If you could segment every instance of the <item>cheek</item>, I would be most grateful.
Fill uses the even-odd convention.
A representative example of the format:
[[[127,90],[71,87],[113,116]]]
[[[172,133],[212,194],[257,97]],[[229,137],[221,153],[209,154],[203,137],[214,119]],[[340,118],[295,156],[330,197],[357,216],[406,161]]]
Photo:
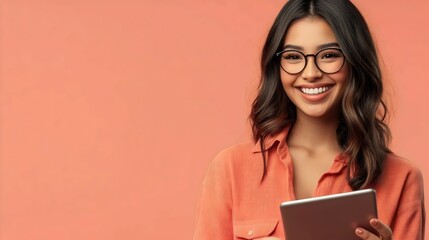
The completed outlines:
[[[285,93],[291,101],[295,103],[294,100],[296,96],[295,96],[297,93],[295,87],[294,89],[294,85],[297,79],[297,76],[288,74],[283,71],[282,72],[280,75],[282,85]]]
[[[333,81],[342,89],[344,89],[344,88],[347,83],[349,79],[349,69],[347,65],[343,65],[345,66],[338,72],[333,74],[329,74],[327,77],[331,79]]]
[[[347,83],[348,79],[348,75],[346,74],[339,74],[335,76],[331,76],[331,80],[332,79],[337,83],[335,84],[343,86]]]
[[[336,82],[336,83],[338,87],[337,92],[338,98],[341,99],[344,95],[349,79],[349,71],[347,67],[345,66],[344,66],[345,68],[341,71],[337,73],[330,77]]]
[[[281,82],[283,86],[284,89],[286,90],[292,86],[296,79],[296,77],[286,73],[283,70],[280,75]]]
[[[337,78],[337,82],[342,84],[346,84],[347,80],[348,82],[349,74],[349,66],[346,62],[342,69],[338,74]]]

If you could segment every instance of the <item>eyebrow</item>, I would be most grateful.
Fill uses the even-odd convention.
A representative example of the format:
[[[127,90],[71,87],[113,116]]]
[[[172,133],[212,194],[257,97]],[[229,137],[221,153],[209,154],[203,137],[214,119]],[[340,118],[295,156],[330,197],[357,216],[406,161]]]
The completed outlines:
[[[333,42],[324,44],[318,46],[317,49],[318,50],[331,47],[339,47],[339,44],[335,42]],[[285,45],[282,49],[283,50],[287,49],[291,49],[303,51],[304,49],[303,47],[296,45],[294,45],[289,44]]]

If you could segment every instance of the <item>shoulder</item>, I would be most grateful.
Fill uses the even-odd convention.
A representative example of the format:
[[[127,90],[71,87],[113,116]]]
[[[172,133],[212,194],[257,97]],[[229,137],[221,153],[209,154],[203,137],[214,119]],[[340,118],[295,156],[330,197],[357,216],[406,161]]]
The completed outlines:
[[[424,219],[424,194],[423,179],[421,171],[415,163],[401,157],[391,154],[389,154],[385,160],[382,173],[374,186],[377,193],[377,205],[379,217],[380,219],[392,226],[395,236],[401,236],[404,234],[408,234],[407,231],[410,231],[409,227],[413,225],[420,225],[423,217]],[[405,227],[408,230],[404,231]]]
[[[219,165],[231,165],[240,164],[243,162],[248,162],[250,158],[251,160],[256,155],[253,151],[255,144],[253,141],[248,141],[233,145],[222,150],[217,154],[212,163],[212,164]]]
[[[421,171],[417,165],[411,161],[393,154],[388,154],[385,160],[383,168],[383,174],[399,176],[399,175],[419,177],[418,176],[422,177],[421,176]]]
[[[421,194],[423,187],[423,176],[421,171],[418,166],[414,163],[408,160],[390,153],[385,160],[382,173],[377,181],[376,186],[381,190],[386,191],[386,194],[393,194],[393,192],[398,192],[398,194],[405,192],[413,192],[416,194]]]
[[[424,207],[424,189],[422,172],[415,163],[401,157],[391,154],[389,154],[385,162],[382,173],[376,183],[375,188],[377,192],[377,202],[380,202],[379,208],[380,208],[381,215],[389,216],[395,212],[396,216],[405,212],[421,212]]]
[[[215,157],[212,161],[210,165],[208,170],[207,177],[216,178],[224,178],[228,179],[235,178],[240,176],[244,177],[244,175],[257,171],[260,172],[263,167],[261,153],[256,153],[252,150],[256,144],[252,141],[248,141],[246,142],[240,143],[226,148],[220,151]]]

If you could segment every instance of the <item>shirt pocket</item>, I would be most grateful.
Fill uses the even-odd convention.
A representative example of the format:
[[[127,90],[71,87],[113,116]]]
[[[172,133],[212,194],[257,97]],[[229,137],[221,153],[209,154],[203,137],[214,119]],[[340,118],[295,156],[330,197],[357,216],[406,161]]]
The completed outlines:
[[[275,219],[270,219],[272,220],[264,220],[242,221],[234,221],[233,226],[233,228],[235,239],[249,239],[247,240],[256,239],[263,239],[273,233],[277,226],[279,221]]]

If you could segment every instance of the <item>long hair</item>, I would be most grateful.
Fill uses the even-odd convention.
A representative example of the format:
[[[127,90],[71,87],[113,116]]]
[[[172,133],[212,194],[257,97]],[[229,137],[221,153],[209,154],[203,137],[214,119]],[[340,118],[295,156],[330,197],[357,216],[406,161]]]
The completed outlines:
[[[276,134],[289,124],[293,124],[296,119],[296,107],[287,96],[281,83],[280,74],[280,61],[274,54],[282,49],[285,36],[290,26],[295,20],[309,16],[315,16],[324,19],[332,29],[349,65],[349,74],[341,104],[339,124],[337,130],[337,141],[350,161],[347,167],[347,182],[353,190],[364,188],[375,182],[376,178],[381,174],[384,160],[390,151],[387,145],[390,139],[390,128],[383,122],[388,112],[386,105],[383,101],[383,84],[377,55],[373,40],[365,20],[356,7],[348,0],[290,0],[283,7],[276,18],[269,32],[263,48],[261,59],[261,80],[257,96],[252,105],[250,117],[254,141],[260,141],[264,170],[262,177],[262,181],[266,174],[266,150],[263,142],[268,136]]]

